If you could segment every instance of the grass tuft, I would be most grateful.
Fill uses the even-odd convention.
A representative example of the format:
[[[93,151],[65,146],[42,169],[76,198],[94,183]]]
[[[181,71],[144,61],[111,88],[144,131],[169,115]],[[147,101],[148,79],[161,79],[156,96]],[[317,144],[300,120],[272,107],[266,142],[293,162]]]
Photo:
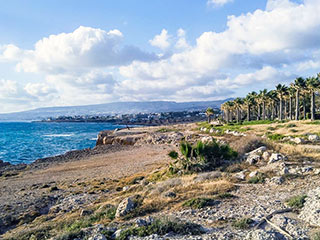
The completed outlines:
[[[233,222],[232,225],[234,228],[241,229],[247,229],[249,228],[251,223],[253,223],[253,220],[249,218],[243,218],[239,219]]]
[[[295,196],[287,200],[286,199],[286,204],[291,207],[293,208],[297,208],[301,209],[304,206],[305,200],[307,196],[305,195],[301,195],[299,196]]]
[[[208,206],[212,206],[216,203],[213,199],[209,198],[192,198],[194,199],[190,199],[185,202],[184,202],[182,206],[186,207],[190,207],[196,209],[200,209]]]

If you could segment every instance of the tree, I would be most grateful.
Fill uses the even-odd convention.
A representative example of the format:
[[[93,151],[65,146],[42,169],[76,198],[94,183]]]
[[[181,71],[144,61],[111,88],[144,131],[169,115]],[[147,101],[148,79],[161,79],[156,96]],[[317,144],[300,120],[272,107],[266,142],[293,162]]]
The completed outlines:
[[[237,120],[235,120],[239,123],[241,120],[241,111],[243,103],[243,99],[238,97],[238,99],[237,97],[234,101],[234,103],[236,110],[237,116]]]
[[[279,119],[282,120],[283,120],[283,98],[287,91],[287,87],[285,85],[279,84],[276,86],[277,96],[278,94],[280,104],[279,109]]]
[[[247,108],[247,121],[250,121],[251,119],[251,106],[254,105],[256,96],[257,96],[257,93],[256,92],[252,92],[248,94],[243,100],[244,103]]]
[[[311,116],[311,121],[314,121],[315,119],[315,92],[319,89],[320,85],[320,83],[318,77],[311,77],[306,79],[306,84],[307,90],[309,93],[311,97],[311,110],[310,108]]]
[[[295,95],[295,91],[296,91],[294,87],[290,86],[288,89],[289,97],[289,119],[292,120],[293,118],[292,110],[293,106],[293,99]]]
[[[260,90],[259,97],[262,103],[262,120],[266,120],[266,103],[268,99],[268,91],[269,90],[265,89],[261,91]]]
[[[300,78],[295,79],[294,84],[292,86],[295,88],[296,92],[296,103],[295,116],[295,120],[299,120],[300,110],[299,97],[300,99],[300,91],[305,88],[306,84],[304,79],[302,77],[298,77]]]
[[[205,113],[207,117],[208,121],[209,124],[211,120],[211,116],[214,115],[214,110],[210,107],[208,107]]]
[[[271,120],[274,120],[276,112],[276,110],[275,112],[276,104],[278,101],[277,92],[274,90],[272,90],[268,92],[268,104],[271,109]]]

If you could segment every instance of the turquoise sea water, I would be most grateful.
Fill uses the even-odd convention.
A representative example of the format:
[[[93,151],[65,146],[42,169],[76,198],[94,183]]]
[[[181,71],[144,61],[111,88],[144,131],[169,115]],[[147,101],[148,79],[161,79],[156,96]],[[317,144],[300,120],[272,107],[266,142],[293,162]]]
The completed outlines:
[[[1,160],[15,164],[22,163],[30,163],[40,158],[62,154],[71,150],[82,149],[95,146],[97,134],[103,130],[111,130],[122,126],[113,125],[106,123],[40,123],[18,122],[0,122],[0,160]]]

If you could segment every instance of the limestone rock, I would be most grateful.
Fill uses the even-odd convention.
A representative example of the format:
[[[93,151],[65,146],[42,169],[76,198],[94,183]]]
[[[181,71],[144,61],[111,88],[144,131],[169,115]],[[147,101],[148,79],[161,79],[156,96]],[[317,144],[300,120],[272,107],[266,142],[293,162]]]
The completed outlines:
[[[260,173],[258,171],[254,171],[250,173],[249,176],[251,178],[256,176]]]
[[[301,211],[299,215],[299,218],[304,221],[310,223],[308,224],[314,225],[320,227],[320,210],[319,212],[320,206],[320,187],[317,188],[309,191],[305,200],[304,206]]]
[[[236,173],[234,176],[235,178],[241,180],[245,180],[245,176],[246,177],[243,171],[242,172]]]
[[[293,139],[293,143],[294,142],[297,144],[301,144],[305,143],[305,140],[302,138],[297,137]]]
[[[135,208],[135,204],[130,197],[128,198],[126,198],[120,202],[116,211],[116,215],[114,215],[118,218],[126,215],[130,212]]]
[[[274,162],[286,160],[286,157],[283,155],[279,153],[272,153],[269,159],[268,165],[269,164],[274,163]]]
[[[259,161],[260,160],[260,156],[256,154],[250,154],[247,158],[246,162],[251,165],[253,165]]]
[[[312,142],[315,142],[320,140],[320,137],[318,135],[314,134],[308,136],[308,140]]]
[[[262,154],[262,159],[266,161],[270,158],[270,153],[266,151]]]

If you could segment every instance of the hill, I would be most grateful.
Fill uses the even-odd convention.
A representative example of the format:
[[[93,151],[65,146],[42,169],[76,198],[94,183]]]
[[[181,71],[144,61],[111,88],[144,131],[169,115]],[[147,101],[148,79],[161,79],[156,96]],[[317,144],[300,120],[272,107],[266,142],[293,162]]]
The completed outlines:
[[[208,107],[219,108],[222,103],[230,99],[226,99],[224,100],[210,101],[188,102],[161,101],[143,102],[120,102],[101,104],[94,105],[76,106],[56,107],[40,108],[32,110],[27,111],[3,114],[0,114],[0,120],[5,121],[41,120],[50,117],[66,116],[85,115],[102,115],[125,114],[140,113],[163,112],[180,111],[203,110]]]

